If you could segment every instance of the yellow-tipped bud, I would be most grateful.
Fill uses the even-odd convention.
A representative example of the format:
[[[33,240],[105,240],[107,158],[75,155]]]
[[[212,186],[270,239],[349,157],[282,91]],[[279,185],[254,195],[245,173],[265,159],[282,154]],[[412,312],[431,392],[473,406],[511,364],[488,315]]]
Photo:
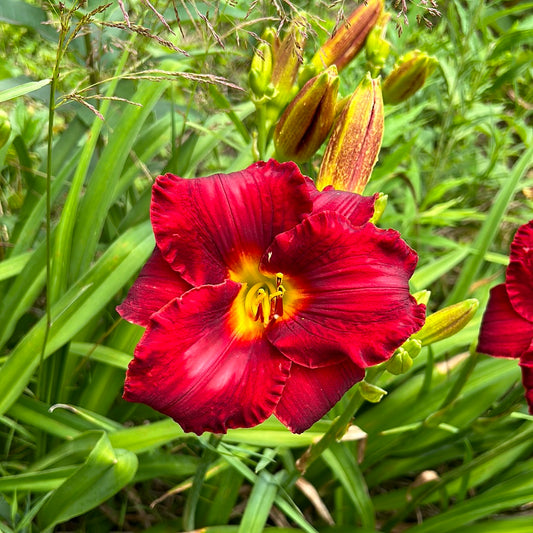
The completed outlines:
[[[7,143],[11,134],[11,125],[8,114],[4,111],[0,109],[0,149]]]
[[[286,109],[276,127],[273,137],[278,160],[285,161],[290,160],[298,162],[303,162],[310,159],[327,137],[335,119],[335,110],[339,81],[336,67],[332,66],[321,74],[313,78],[307,82]]]
[[[369,33],[378,20],[383,10],[383,0],[368,0],[367,2],[361,3],[339,27],[333,36],[325,42],[312,59],[312,63],[319,70],[335,64],[340,71],[360,52]]]
[[[383,104],[379,80],[373,80],[368,74],[359,85],[338,117],[336,121],[322,161],[317,180],[317,186],[320,190],[329,185],[333,185],[337,189],[362,194],[377,160],[382,141],[384,124]]]
[[[479,303],[477,299],[468,299],[440,310],[428,316],[424,325],[421,330],[410,338],[418,340],[425,346],[447,338],[457,333],[467,325],[477,310]]]
[[[279,47],[274,54],[274,61],[271,79],[273,86],[276,91],[275,102],[282,109],[291,100],[294,94],[293,89],[299,66],[302,61],[302,54],[305,41],[305,35],[303,23],[300,21],[295,21],[290,27],[286,35],[279,45]]]
[[[438,63],[437,59],[417,50],[404,55],[383,83],[383,98],[385,103],[390,104],[396,104],[405,100],[411,96],[423,86],[427,78],[433,71]]]

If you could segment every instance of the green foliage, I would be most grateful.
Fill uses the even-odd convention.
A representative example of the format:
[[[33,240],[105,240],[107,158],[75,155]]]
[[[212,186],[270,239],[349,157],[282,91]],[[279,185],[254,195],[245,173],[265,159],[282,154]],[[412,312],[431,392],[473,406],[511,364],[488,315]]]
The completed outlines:
[[[242,168],[257,157],[258,126],[269,121],[257,114],[246,90],[252,52],[267,24],[284,29],[298,16],[287,2],[152,2],[125,2],[129,24],[118,3],[37,1],[3,0],[0,6],[0,105],[9,117],[11,132],[0,152],[0,528],[10,532],[67,531],[179,531],[200,528],[207,532],[362,532],[407,527],[416,531],[529,531],[531,517],[519,514],[533,498],[531,419],[526,416],[517,362],[475,354],[481,311],[460,333],[423,348],[408,372],[395,376],[381,368],[368,373],[366,380],[389,393],[378,403],[365,403],[357,385],[324,419],[302,435],[293,435],[274,419],[255,428],[231,430],[221,438],[185,434],[178,425],[146,407],[121,400],[124,372],[143,330],[121,320],[114,310],[155,246],[149,222],[150,189],[154,176],[169,170],[186,178]],[[489,287],[503,278],[510,240],[517,225],[533,218],[531,104],[533,100],[531,35],[533,25],[532,2],[468,2],[446,1],[432,31],[416,25],[416,8],[409,9],[401,37],[390,27],[391,54],[382,71],[386,76],[396,59],[415,47],[438,58],[439,66],[422,89],[404,103],[386,108],[384,145],[366,193],[387,193],[389,202],[379,225],[398,229],[420,256],[412,290],[431,289],[430,309],[474,297],[485,305]],[[294,4],[305,18],[308,41],[303,53],[308,62],[348,4],[333,7],[302,1]],[[368,68],[361,56],[342,73],[341,94],[349,95]],[[316,178],[321,152],[302,168]],[[267,132],[258,134],[266,157],[273,153]]]

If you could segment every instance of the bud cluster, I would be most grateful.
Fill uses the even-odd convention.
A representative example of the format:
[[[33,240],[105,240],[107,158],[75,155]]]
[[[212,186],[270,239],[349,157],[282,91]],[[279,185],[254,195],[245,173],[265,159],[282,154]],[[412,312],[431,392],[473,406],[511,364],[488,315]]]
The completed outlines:
[[[335,31],[319,48],[308,63],[303,62],[308,27],[302,17],[293,20],[282,39],[272,27],[264,32],[255,51],[249,73],[249,83],[258,116],[257,157],[264,159],[272,141],[277,159],[302,163],[309,161],[329,137],[318,175],[317,185],[319,189],[329,186],[357,193],[363,193],[377,160],[383,136],[384,120],[384,104],[401,102],[416,92],[424,83],[436,64],[434,59],[418,51],[405,55],[381,84],[380,74],[388,58],[391,45],[386,39],[387,26],[391,16],[384,10],[384,0],[369,0],[359,4],[350,15],[339,23]],[[339,98],[340,73],[364,48],[369,72],[350,96]]]
[[[321,45],[308,62],[303,59],[307,28],[303,20],[294,20],[281,40],[272,28],[263,33],[252,61],[249,80],[259,117],[258,156],[263,158],[271,141],[278,160],[306,163],[326,144],[315,182],[318,190],[329,188],[363,194],[376,164],[383,140],[386,104],[395,105],[405,101],[419,91],[438,64],[436,59],[417,49],[397,58],[395,65],[389,56],[395,53],[385,35],[391,16],[384,9],[384,0],[368,0],[358,3],[356,8]],[[467,300],[429,315],[424,326],[397,349],[391,358],[379,366],[379,371],[387,370],[389,374],[400,375],[409,371],[423,348],[457,333],[470,321],[478,306],[477,300]],[[348,66],[364,49],[367,73],[349,96],[339,96],[342,75],[347,76]],[[379,402],[386,393],[381,387],[363,380],[358,389],[363,398],[371,402]],[[370,222],[377,223],[387,204],[387,195],[375,195],[374,214]],[[429,290],[412,295],[421,304],[428,304]]]

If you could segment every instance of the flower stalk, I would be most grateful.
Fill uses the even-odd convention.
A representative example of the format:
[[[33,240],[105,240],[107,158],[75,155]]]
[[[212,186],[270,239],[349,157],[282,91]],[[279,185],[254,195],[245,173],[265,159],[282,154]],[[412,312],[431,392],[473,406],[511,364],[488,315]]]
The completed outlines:
[[[330,447],[332,443],[339,441],[349,428],[351,420],[366,400],[361,390],[361,381],[353,389],[348,404],[342,413],[334,420],[329,428],[320,440],[310,446],[296,462],[296,468],[303,475],[311,464],[322,455],[323,452]],[[378,379],[384,371],[384,367],[376,367],[367,369],[365,381],[367,385]]]

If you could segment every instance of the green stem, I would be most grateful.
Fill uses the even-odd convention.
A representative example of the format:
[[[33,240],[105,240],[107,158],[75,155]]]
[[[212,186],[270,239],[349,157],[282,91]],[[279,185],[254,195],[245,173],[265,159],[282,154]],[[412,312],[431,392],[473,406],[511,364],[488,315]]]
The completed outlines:
[[[345,409],[337,419],[335,419],[328,430],[319,441],[309,447],[309,449],[297,460],[297,468],[303,474],[311,464],[327,449],[331,446],[331,444],[338,441],[346,431],[353,417],[365,400],[360,391],[360,384],[357,384],[353,391],[349,402]],[[374,381],[384,372],[384,368],[370,368],[367,372],[366,380],[370,382]]]
[[[257,129],[258,133],[257,144],[257,148],[259,156],[259,160],[264,160],[266,149],[267,140],[266,121],[267,112],[265,103],[259,103],[256,105],[257,115]]]
[[[44,357],[50,329],[52,323],[50,290],[51,284],[51,257],[52,253],[51,236],[51,192],[52,170],[53,142],[53,131],[55,111],[55,105],[56,93],[59,76],[60,65],[64,52],[63,48],[66,35],[69,29],[69,19],[62,11],[60,15],[61,23],[57,52],[50,87],[50,95],[48,121],[47,155],[46,174],[46,188],[45,192],[46,200],[46,220],[45,224],[46,232],[46,302],[45,306],[46,314],[46,326],[40,358],[40,365],[37,394],[37,397],[41,397],[43,393],[44,382],[42,370]]]

